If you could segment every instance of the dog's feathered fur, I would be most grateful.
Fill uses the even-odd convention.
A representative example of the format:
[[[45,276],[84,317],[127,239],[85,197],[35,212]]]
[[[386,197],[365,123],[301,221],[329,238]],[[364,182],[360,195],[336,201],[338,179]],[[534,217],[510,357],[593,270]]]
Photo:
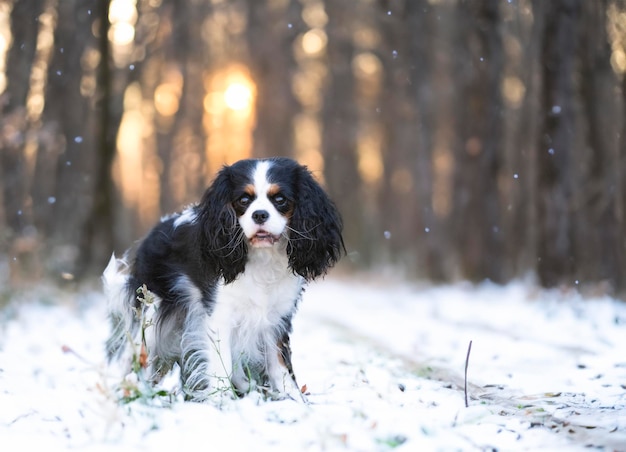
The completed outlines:
[[[291,322],[305,283],[322,275],[337,262],[344,250],[341,218],[334,205],[306,168],[286,157],[260,160],[243,160],[222,169],[199,203],[179,213],[162,219],[141,243],[131,261],[112,258],[103,275],[104,287],[108,298],[112,331],[106,346],[109,358],[129,362],[133,344],[140,344],[142,333],[137,316],[146,292],[136,293],[144,284],[157,301],[146,309],[145,345],[152,379],[156,382],[176,364],[180,365],[183,390],[191,400],[204,400],[213,392],[232,385],[240,394],[257,385],[264,386],[273,394],[301,399],[291,364],[289,338],[292,327]]]

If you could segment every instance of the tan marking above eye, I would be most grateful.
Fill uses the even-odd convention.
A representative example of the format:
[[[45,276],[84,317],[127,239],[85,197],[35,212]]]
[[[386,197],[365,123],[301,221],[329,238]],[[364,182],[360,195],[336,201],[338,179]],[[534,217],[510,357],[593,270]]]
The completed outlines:
[[[244,192],[249,195],[253,197],[255,196],[255,188],[253,184],[249,184],[244,187]]]
[[[270,197],[274,196],[275,195],[281,191],[281,187],[277,184],[271,184],[268,189],[267,192],[267,196]]]

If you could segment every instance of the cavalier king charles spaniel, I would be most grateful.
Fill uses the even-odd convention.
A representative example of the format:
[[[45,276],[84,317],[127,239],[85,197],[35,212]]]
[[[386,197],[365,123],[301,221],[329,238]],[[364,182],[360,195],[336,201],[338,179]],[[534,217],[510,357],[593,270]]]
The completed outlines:
[[[161,220],[140,243],[132,258],[117,259],[113,256],[102,276],[108,301],[112,330],[106,345],[109,361],[119,360],[128,372],[141,349],[142,362],[152,382],[157,383],[177,364],[180,368],[182,388],[188,400],[204,401],[215,393],[227,391],[242,395],[255,388],[262,389],[274,397],[304,400],[292,370],[289,337],[292,330],[292,319],[306,283],[322,275],[336,263],[345,250],[342,237],[342,222],[336,207],[305,167],[288,158],[243,160],[221,169],[199,203]]]

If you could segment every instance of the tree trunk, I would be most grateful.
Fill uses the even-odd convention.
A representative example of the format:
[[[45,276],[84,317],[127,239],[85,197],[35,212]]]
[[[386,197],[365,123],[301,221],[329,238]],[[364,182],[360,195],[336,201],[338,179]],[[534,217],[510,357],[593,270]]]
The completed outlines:
[[[48,71],[45,106],[42,117],[43,128],[40,134],[40,146],[38,150],[35,172],[36,183],[33,195],[36,222],[38,229],[48,237],[51,271],[55,274],[74,274],[80,253],[84,251],[79,248],[84,226],[93,201],[94,153],[95,145],[93,137],[94,119],[91,110],[90,99],[81,93],[81,81],[84,74],[82,60],[88,46],[95,45],[92,28],[99,2],[95,0],[64,0],[58,4],[58,17],[54,37],[54,48]]]
[[[119,195],[114,184],[111,171],[116,151],[116,140],[123,113],[123,100],[124,90],[116,84],[114,79],[119,72],[115,70],[112,61],[108,36],[110,25],[108,14],[110,0],[100,1],[99,9],[96,13],[99,19],[98,48],[100,55],[99,66],[97,70],[97,86],[95,110],[97,126],[94,160],[95,165],[93,199],[86,223],[81,245],[81,263],[78,267],[78,277],[93,273],[97,274],[102,271],[107,260],[116,248],[116,220],[119,212],[115,207],[119,202]]]
[[[257,157],[288,156],[293,154],[293,140],[292,121],[298,112],[299,106],[292,92],[292,77],[296,69],[293,47],[301,19],[302,8],[298,0],[290,0],[281,4],[265,0],[250,0],[248,4],[248,20],[247,35],[251,70],[256,86],[256,126],[254,132],[253,154]]]
[[[180,2],[171,2],[171,35],[164,44],[164,67],[171,66],[180,72],[181,85],[180,90],[179,107],[172,121],[171,127],[163,128],[159,136],[158,148],[163,164],[161,195],[161,210],[164,214],[180,210],[182,206],[198,200],[204,189],[204,173],[206,136],[202,123],[204,105],[202,101],[205,95],[203,66],[208,62],[207,49],[203,40],[199,39],[204,18],[208,13],[210,6],[203,3],[191,4]]]
[[[433,103],[432,89],[433,57],[429,51],[434,35],[433,19],[434,11],[427,1],[412,0],[400,3],[389,3],[379,12],[380,26],[384,44],[381,52],[384,74],[384,86],[379,101],[383,131],[382,152],[384,171],[379,203],[386,240],[389,244],[394,263],[404,268],[407,274],[425,278],[442,279],[444,272],[440,246],[443,230],[433,211],[432,170],[433,136],[435,113]]]
[[[458,66],[455,70],[456,75],[457,103],[455,107],[457,139],[455,146],[454,196],[453,219],[454,241],[458,250],[463,276],[478,282],[486,278],[502,283],[503,235],[499,201],[498,179],[502,160],[503,126],[502,116],[503,106],[500,89],[503,64],[503,47],[499,24],[499,0],[489,0],[476,3],[460,3],[457,12]]]
[[[408,51],[409,65],[408,72],[410,83],[409,95],[413,100],[416,110],[415,136],[412,145],[417,154],[412,164],[414,175],[414,197],[419,207],[422,222],[417,226],[420,237],[418,264],[422,268],[417,275],[436,281],[448,280],[451,276],[445,262],[448,251],[446,236],[446,223],[443,218],[438,218],[434,210],[434,161],[436,120],[438,107],[434,93],[436,66],[436,53],[432,49],[439,37],[436,25],[437,17],[437,8],[426,1],[407,0],[405,3],[409,45]]]
[[[351,28],[352,6],[347,2],[326,2],[326,10],[328,17],[328,81],[324,97],[322,145],[324,154],[324,172],[327,186],[331,195],[336,201],[343,217],[347,249],[357,250],[358,256],[352,255],[359,264],[369,261],[368,256],[373,242],[369,241],[367,235],[367,225],[362,225],[363,212],[359,200],[360,176],[357,169],[357,130],[358,126],[354,95],[354,79],[351,65],[355,50],[352,40]]]
[[[7,235],[11,237],[20,236],[25,228],[31,220],[26,201],[28,177],[24,151],[28,126],[26,111],[27,96],[29,91],[31,70],[35,56],[39,25],[38,18],[43,8],[43,0],[22,0],[14,3],[11,15],[11,31],[13,39],[12,45],[7,54],[6,67],[6,75],[7,83],[5,92],[0,98],[2,105],[2,114],[0,118],[0,163],[0,171],[2,175],[2,196],[4,217],[8,230]],[[0,246],[0,251],[6,251],[5,246]]]
[[[543,88],[540,116],[542,131],[537,149],[538,179],[538,259],[537,272],[543,286],[551,287],[564,283],[574,283],[575,257],[572,217],[572,172],[575,125],[575,94],[573,78],[577,71],[576,67],[580,17],[580,0],[556,0],[547,4],[545,11],[545,28],[543,34],[542,72]]]
[[[532,9],[532,23],[525,26],[519,25],[524,21],[523,12],[516,8],[516,18],[511,27],[521,47],[521,54],[516,72],[524,88],[523,96],[519,110],[510,127],[509,138],[505,146],[507,173],[508,198],[503,199],[502,219],[506,233],[504,246],[506,259],[503,264],[506,279],[522,276],[530,270],[536,268],[537,256],[537,220],[536,216],[537,190],[537,166],[535,149],[538,143],[542,125],[539,119],[541,84],[540,74],[543,31],[545,26],[545,15],[543,11],[548,2],[537,2]]]
[[[576,262],[578,278],[582,284],[588,281],[609,283],[612,289],[624,291],[626,282],[626,276],[623,271],[626,262],[625,247],[622,235],[624,224],[618,213],[619,194],[623,187],[621,180],[623,173],[620,168],[620,159],[618,146],[619,126],[613,119],[618,116],[618,105],[614,94],[617,90],[617,80],[610,64],[611,50],[606,31],[606,11],[608,6],[606,0],[600,0],[593,2],[583,2],[581,42],[581,76],[582,98],[588,131],[587,138],[588,145],[583,156],[577,160],[588,163],[587,172],[581,178],[574,215],[576,216]]]

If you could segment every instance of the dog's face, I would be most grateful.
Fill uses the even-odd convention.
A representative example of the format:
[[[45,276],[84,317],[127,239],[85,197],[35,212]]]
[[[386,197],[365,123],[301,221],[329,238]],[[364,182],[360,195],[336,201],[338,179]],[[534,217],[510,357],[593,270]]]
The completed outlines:
[[[305,167],[290,159],[277,157],[263,160],[247,159],[223,168],[205,194],[199,206],[199,222],[202,232],[200,240],[207,261],[213,264],[215,273],[223,277],[227,283],[233,281],[244,270],[249,248],[254,249],[271,248],[280,243],[282,251],[286,252],[291,269],[306,279],[311,280],[325,273],[340,257],[344,250],[341,218],[333,203]]]
[[[256,248],[271,247],[282,239],[287,240],[288,236],[287,230],[293,210],[295,200],[289,197],[292,191],[287,186],[288,180],[278,180],[275,171],[271,171],[271,163],[267,161],[262,161],[251,167],[250,182],[243,187],[243,191],[232,204],[237,215],[239,223],[250,245]]]

